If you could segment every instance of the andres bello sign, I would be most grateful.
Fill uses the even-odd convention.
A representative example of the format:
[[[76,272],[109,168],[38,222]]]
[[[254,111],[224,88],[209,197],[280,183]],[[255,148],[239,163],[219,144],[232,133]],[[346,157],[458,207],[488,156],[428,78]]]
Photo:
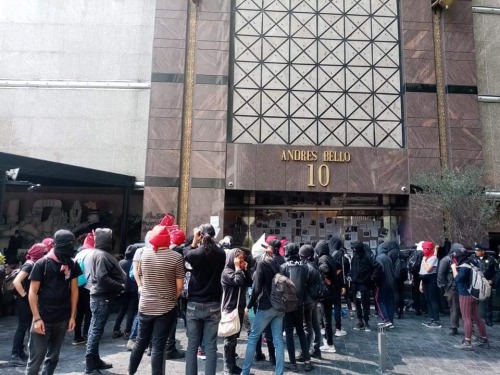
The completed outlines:
[[[310,151],[302,150],[283,150],[281,156],[282,161],[313,162],[317,161],[320,156],[323,163],[349,163],[351,159],[350,153],[346,151],[324,151],[320,153],[315,150]],[[321,164],[316,171],[315,164],[307,164],[309,171],[309,178],[308,187],[316,187],[316,174],[317,176],[317,180],[320,185],[324,187],[328,186],[330,182],[330,170],[328,164]]]

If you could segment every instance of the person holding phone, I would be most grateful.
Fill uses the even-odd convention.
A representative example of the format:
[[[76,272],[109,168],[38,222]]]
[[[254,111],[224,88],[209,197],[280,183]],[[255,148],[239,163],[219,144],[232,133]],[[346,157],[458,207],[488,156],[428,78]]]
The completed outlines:
[[[431,320],[428,322],[421,323],[428,328],[441,328],[439,313],[439,289],[437,283],[437,279],[438,259],[436,255],[440,245],[435,245],[433,242],[427,241],[422,244],[423,250],[423,257],[419,274],[421,278],[419,289],[424,295],[427,306],[427,310]]]

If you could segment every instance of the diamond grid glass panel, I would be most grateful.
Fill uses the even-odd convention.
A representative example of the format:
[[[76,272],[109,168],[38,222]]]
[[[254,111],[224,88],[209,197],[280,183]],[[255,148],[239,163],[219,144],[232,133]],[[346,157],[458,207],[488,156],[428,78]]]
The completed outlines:
[[[232,100],[232,141],[238,143],[252,143],[403,148],[403,131],[401,101],[400,56],[397,0],[234,0],[235,4],[234,37],[234,68]]]

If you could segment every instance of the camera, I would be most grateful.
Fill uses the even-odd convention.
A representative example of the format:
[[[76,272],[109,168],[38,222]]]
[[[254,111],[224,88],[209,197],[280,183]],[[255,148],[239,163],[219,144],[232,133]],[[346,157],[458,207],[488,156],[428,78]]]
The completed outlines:
[[[408,190],[406,186],[402,186],[401,189],[402,192],[407,192]]]
[[[228,186],[231,187],[233,187],[234,184],[231,180],[229,183],[228,181]]]

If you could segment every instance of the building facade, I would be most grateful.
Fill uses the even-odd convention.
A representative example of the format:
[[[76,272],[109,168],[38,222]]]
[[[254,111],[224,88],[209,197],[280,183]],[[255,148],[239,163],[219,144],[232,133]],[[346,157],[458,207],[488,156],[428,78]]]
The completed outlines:
[[[134,176],[145,185],[142,198],[143,235],[164,213],[173,213],[185,229],[210,221],[239,244],[248,244],[266,232],[301,243],[337,233],[348,241],[363,240],[373,247],[381,238],[398,238],[405,247],[425,238],[441,241],[442,223],[422,218],[412,198],[411,186],[418,174],[469,165],[485,166],[490,185],[497,191],[500,173],[496,164],[496,103],[478,102],[478,95],[499,96],[495,75],[500,68],[495,47],[497,25],[495,12],[478,13],[474,7],[496,7],[490,2],[457,0],[450,9],[436,12],[426,0],[161,0],[74,4],[62,1],[59,7],[35,1],[21,10],[14,5],[0,16],[2,62],[0,70],[7,83],[0,85],[2,129],[1,151]],[[49,89],[42,86],[47,83],[60,85]]]

